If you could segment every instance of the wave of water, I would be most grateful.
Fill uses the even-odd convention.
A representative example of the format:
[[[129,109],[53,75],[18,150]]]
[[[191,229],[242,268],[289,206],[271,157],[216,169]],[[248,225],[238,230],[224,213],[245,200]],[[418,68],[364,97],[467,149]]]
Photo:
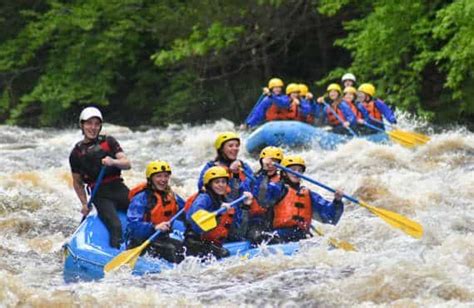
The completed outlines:
[[[374,144],[363,140],[354,140],[331,151],[323,151],[316,146],[299,151],[308,163],[307,175],[362,199],[375,206],[398,212],[419,222],[424,226],[425,234],[421,240],[415,240],[391,227],[365,209],[353,204],[347,204],[345,213],[338,226],[324,226],[326,235],[345,240],[357,246],[357,253],[329,248],[325,238],[317,237],[308,241],[302,251],[294,256],[266,255],[250,260],[235,258],[202,267],[195,259],[188,259],[175,270],[144,277],[135,277],[126,272],[115,273],[98,282],[64,283],[62,279],[62,245],[74,231],[81,219],[79,203],[72,188],[68,160],[69,152],[82,135],[76,130],[29,129],[0,125],[0,290],[0,303],[5,306],[78,306],[114,305],[181,306],[313,306],[416,307],[420,306],[473,307],[474,301],[474,135],[463,128],[440,131],[408,118],[402,118],[401,128],[421,129],[432,134],[432,142],[415,149],[407,149],[395,144],[389,145]],[[180,125],[136,131],[106,124],[104,130],[118,139],[132,163],[132,170],[124,172],[125,183],[130,187],[143,180],[145,165],[152,160],[161,159],[169,161],[173,167],[172,185],[181,196],[188,196],[195,191],[197,176],[203,164],[214,156],[213,143],[216,132],[235,129],[231,122],[223,121],[198,126]],[[256,169],[258,162],[242,149],[242,158]],[[311,187],[323,195],[330,196],[316,187]]]

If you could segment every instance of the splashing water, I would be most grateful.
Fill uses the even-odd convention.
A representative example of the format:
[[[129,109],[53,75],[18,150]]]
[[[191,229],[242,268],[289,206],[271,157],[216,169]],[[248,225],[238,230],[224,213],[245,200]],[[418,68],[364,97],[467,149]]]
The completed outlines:
[[[142,305],[158,307],[181,306],[329,306],[381,306],[412,307],[425,306],[470,307],[474,305],[474,144],[474,135],[463,128],[434,134],[428,144],[412,150],[395,145],[374,144],[363,140],[354,140],[329,152],[316,147],[297,151],[308,161],[307,175],[376,206],[400,213],[421,223],[426,231],[422,240],[416,240],[391,227],[365,209],[347,202],[343,218],[337,226],[324,226],[326,235],[350,242],[358,248],[357,252],[330,249],[322,237],[310,239],[298,254],[291,256],[265,254],[252,260],[235,258],[203,266],[193,258],[186,259],[176,270],[143,277],[135,277],[124,271],[109,275],[101,281],[64,284],[62,277],[62,245],[74,231],[81,219],[79,202],[72,188],[68,159],[72,147],[81,137],[79,130],[29,129],[0,125],[0,254],[0,303],[5,306],[91,306]],[[187,197],[195,191],[197,176],[204,163],[214,157],[213,141],[217,132],[235,129],[232,123],[224,120],[200,126],[180,125],[137,131],[106,124],[104,131],[118,139],[133,164],[132,170],[124,172],[125,181],[129,188],[143,180],[145,165],[152,160],[161,159],[169,161],[173,167],[172,185],[180,195]],[[408,130],[421,127],[430,132],[435,131],[424,124],[402,117],[400,127]],[[240,157],[257,170],[258,162],[242,148]],[[332,197],[324,191],[309,184],[307,185],[327,198]]]

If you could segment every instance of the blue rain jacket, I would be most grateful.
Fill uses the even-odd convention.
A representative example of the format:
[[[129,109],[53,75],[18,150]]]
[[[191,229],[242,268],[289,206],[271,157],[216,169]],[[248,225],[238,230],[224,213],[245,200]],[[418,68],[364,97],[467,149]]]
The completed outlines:
[[[126,234],[127,242],[132,239],[145,240],[151,236],[156,231],[152,223],[144,220],[147,205],[148,191],[142,191],[133,197],[130,203],[127,213],[127,220],[128,222],[126,230]],[[181,197],[175,194],[175,196],[179,209],[183,208],[185,201]]]
[[[276,104],[278,107],[287,109],[290,108],[291,102],[290,98],[286,95],[282,94],[278,95],[270,94],[272,95],[266,97],[254,108],[253,112],[249,115],[245,121],[245,124],[249,127],[254,127],[261,124],[265,121],[266,117],[266,113],[272,104]]]

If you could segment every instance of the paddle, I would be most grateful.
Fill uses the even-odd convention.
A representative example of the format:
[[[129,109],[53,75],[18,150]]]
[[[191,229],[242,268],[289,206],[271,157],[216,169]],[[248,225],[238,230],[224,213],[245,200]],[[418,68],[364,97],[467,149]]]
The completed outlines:
[[[406,147],[410,148],[414,147],[418,145],[418,143],[413,141],[412,139],[403,135],[397,133],[393,131],[385,131],[385,130],[370,124],[365,121],[364,121],[363,125],[375,130],[386,134],[390,136],[393,140]]]
[[[343,194],[343,197],[367,209],[379,217],[392,226],[401,230],[407,234],[415,238],[421,238],[423,234],[423,228],[420,224],[405,217],[397,213],[392,212],[388,210],[384,209],[377,208],[366,203],[353,197]],[[336,190],[321,183],[304,175],[294,171],[281,165],[277,163],[274,163],[275,166],[285,171],[308,181],[325,189],[334,193]]]
[[[357,137],[357,135],[354,130],[353,130],[349,127],[344,126],[344,122],[339,116],[336,112],[330,105],[325,102],[323,102],[323,103],[337,119],[345,129],[349,131],[352,135],[353,137]]]
[[[163,231],[158,230],[152,235],[144,242],[140,246],[130,249],[126,250],[121,253],[114,258],[104,266],[104,271],[107,272],[113,271],[126,264],[128,264],[131,269],[133,269],[138,258],[143,250]],[[170,225],[183,213],[184,207],[174,215],[170,220]]]
[[[355,247],[353,245],[346,241],[342,240],[338,240],[332,237],[329,237],[328,240],[331,245],[336,248],[342,249],[346,251],[357,251]],[[314,232],[320,236],[324,236],[324,232],[319,228],[315,226],[315,221],[313,220],[310,227]]]
[[[425,144],[431,140],[432,139],[428,136],[420,133],[406,131],[399,129],[393,129],[393,126],[389,123],[385,123],[372,117],[370,117],[371,120],[377,123],[383,124],[388,126],[392,128],[392,132],[400,136],[404,136],[406,138],[410,138],[414,143],[421,144]]]
[[[91,209],[92,207],[92,201],[95,196],[100,185],[102,181],[105,174],[106,166],[102,166],[99,174],[93,189],[90,196],[89,200],[87,204],[88,209]],[[84,214],[81,220],[81,224],[82,224],[88,215],[87,213],[85,216]]]
[[[196,224],[205,232],[210,230],[216,227],[217,225],[216,216],[226,211],[227,211],[227,207],[221,207],[221,208],[213,212],[209,212],[205,210],[201,209],[195,212],[191,217]],[[246,197],[247,196],[242,196],[228,204],[231,207],[243,201]]]
[[[343,249],[347,251],[356,251],[356,250],[353,245],[343,240],[338,240],[332,237],[331,237],[327,240],[329,240],[330,244],[334,246],[335,248],[339,248]],[[320,236],[324,236],[324,234],[322,230],[313,225],[314,221],[313,219],[313,222],[310,227],[311,227],[314,232]],[[256,180],[254,176],[248,172],[243,168],[240,168],[244,173],[250,180],[255,182]]]

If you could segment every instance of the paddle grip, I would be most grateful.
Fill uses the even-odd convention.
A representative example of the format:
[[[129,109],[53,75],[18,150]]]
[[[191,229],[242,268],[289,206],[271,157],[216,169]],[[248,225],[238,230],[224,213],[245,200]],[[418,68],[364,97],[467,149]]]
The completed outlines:
[[[184,211],[184,207],[176,213],[170,220],[170,226]],[[148,240],[151,242],[152,241],[161,233],[161,230],[157,230]]]
[[[355,137],[358,135],[349,127],[345,127],[343,122],[341,118],[339,116],[331,106],[325,102],[322,103],[331,111],[331,112],[337,119],[341,124],[342,125]]]
[[[246,196],[244,195],[235,200],[230,203],[229,204],[230,207],[232,207],[237,204],[241,202],[246,199]],[[215,212],[215,215],[217,215],[221,214],[226,211],[227,211],[227,208],[225,207],[223,207],[219,209]]]
[[[290,173],[296,176],[306,180],[327,190],[334,193],[336,192],[336,190],[317,181],[297,172],[296,172],[277,163],[273,163],[277,168],[281,169],[286,172]],[[359,201],[353,197],[349,196],[350,195],[343,194],[343,197],[355,203],[359,203]]]

